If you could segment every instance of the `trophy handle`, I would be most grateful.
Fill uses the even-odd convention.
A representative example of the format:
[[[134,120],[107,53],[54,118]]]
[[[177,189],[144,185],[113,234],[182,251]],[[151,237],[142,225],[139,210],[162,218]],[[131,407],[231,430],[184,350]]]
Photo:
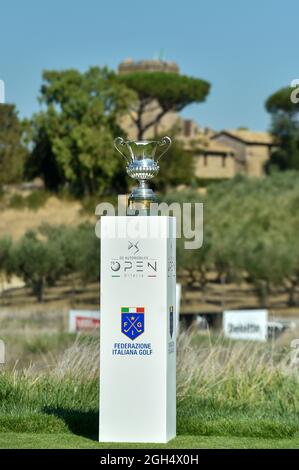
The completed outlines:
[[[162,152],[158,158],[157,161],[158,162],[161,158],[167,151],[170,147],[172,143],[172,141],[170,137],[166,136],[164,137],[163,137],[159,143],[159,146],[162,147],[166,146],[166,148],[162,150]]]
[[[122,150],[126,147],[125,141],[122,137],[118,137],[114,139],[114,146],[119,153],[124,157],[127,163],[129,163],[128,157],[124,154]]]

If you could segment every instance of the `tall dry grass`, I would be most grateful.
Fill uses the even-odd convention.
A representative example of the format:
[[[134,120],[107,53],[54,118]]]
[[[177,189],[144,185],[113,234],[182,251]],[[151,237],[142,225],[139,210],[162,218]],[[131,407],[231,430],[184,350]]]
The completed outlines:
[[[267,343],[226,341],[220,334],[215,341],[209,334],[205,344],[194,344],[194,336],[184,333],[178,337],[177,352],[177,392],[179,400],[191,394],[199,396],[203,399],[209,399],[214,398],[221,401],[239,403],[253,404],[257,402],[266,402],[270,399],[278,399],[282,404],[291,400],[296,401],[299,410],[299,361],[294,361],[294,350],[287,346],[282,346],[274,341]],[[285,396],[286,388],[294,384],[294,391],[297,386],[297,392],[290,397],[288,392]],[[296,335],[299,339],[299,330]]]
[[[291,405],[294,409],[299,411],[299,361],[294,361],[294,351],[288,347],[279,345],[275,342],[270,343],[242,342],[227,341],[221,335],[216,338],[209,335],[202,340],[199,336],[181,332],[177,341],[177,394],[179,402],[189,396],[230,404],[247,405],[259,403],[269,403],[274,400],[283,408]],[[30,381],[41,380],[44,376],[57,382],[69,380],[79,384],[97,380],[99,375],[99,343],[97,338],[82,338],[78,336],[72,345],[59,355],[52,354],[43,354],[43,366],[32,363],[21,373]]]
[[[222,337],[206,336],[183,333],[178,338],[177,369],[177,390],[178,402],[177,413],[178,433],[184,435],[213,435],[275,437],[292,437],[299,433],[299,395],[298,364],[292,363],[292,351],[286,346],[281,347],[276,343],[268,344],[229,342]],[[99,341],[97,337],[79,335],[71,345],[63,350],[52,350],[39,355],[39,359],[26,367],[0,370],[0,432],[66,432],[70,429],[79,433],[85,432],[96,435],[98,426],[99,388]]]

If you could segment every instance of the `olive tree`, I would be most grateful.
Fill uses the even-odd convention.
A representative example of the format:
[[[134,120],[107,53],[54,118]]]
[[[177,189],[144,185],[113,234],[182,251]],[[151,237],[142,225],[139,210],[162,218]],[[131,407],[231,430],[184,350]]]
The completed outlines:
[[[47,283],[58,279],[63,275],[64,263],[64,259],[63,254],[58,244],[53,240],[40,240],[35,232],[29,231],[17,242],[13,248],[13,269],[15,273],[23,279],[27,286],[29,286],[39,302],[43,301],[45,287]]]

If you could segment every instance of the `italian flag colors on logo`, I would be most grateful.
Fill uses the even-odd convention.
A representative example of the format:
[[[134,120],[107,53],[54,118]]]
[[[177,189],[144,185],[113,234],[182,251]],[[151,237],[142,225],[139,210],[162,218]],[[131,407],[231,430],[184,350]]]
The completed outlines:
[[[139,336],[144,332],[144,311],[145,311],[144,307],[121,307],[121,329],[122,333],[132,340],[133,340]]]
[[[136,314],[137,313],[144,313],[144,307],[122,307],[121,310],[122,313]]]

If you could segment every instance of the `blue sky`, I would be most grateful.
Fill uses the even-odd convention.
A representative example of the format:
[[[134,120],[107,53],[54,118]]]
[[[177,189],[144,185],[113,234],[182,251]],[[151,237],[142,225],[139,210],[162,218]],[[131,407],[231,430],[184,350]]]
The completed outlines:
[[[200,125],[218,129],[245,126],[258,130],[268,129],[269,117],[263,106],[266,97],[280,87],[289,84],[292,79],[299,78],[299,70],[297,46],[298,36],[299,2],[294,0],[225,0],[153,0],[149,1],[123,0],[98,1],[94,0],[2,0],[0,7],[0,78],[6,83],[6,101],[15,103],[22,117],[29,116],[38,109],[37,97],[41,82],[41,70],[75,68],[85,71],[91,65],[106,65],[115,69],[119,62],[128,57],[138,60],[144,58],[154,58],[163,48],[166,59],[176,61],[184,74],[203,78],[212,83],[212,90],[205,104],[188,106],[182,115],[195,119]]]

